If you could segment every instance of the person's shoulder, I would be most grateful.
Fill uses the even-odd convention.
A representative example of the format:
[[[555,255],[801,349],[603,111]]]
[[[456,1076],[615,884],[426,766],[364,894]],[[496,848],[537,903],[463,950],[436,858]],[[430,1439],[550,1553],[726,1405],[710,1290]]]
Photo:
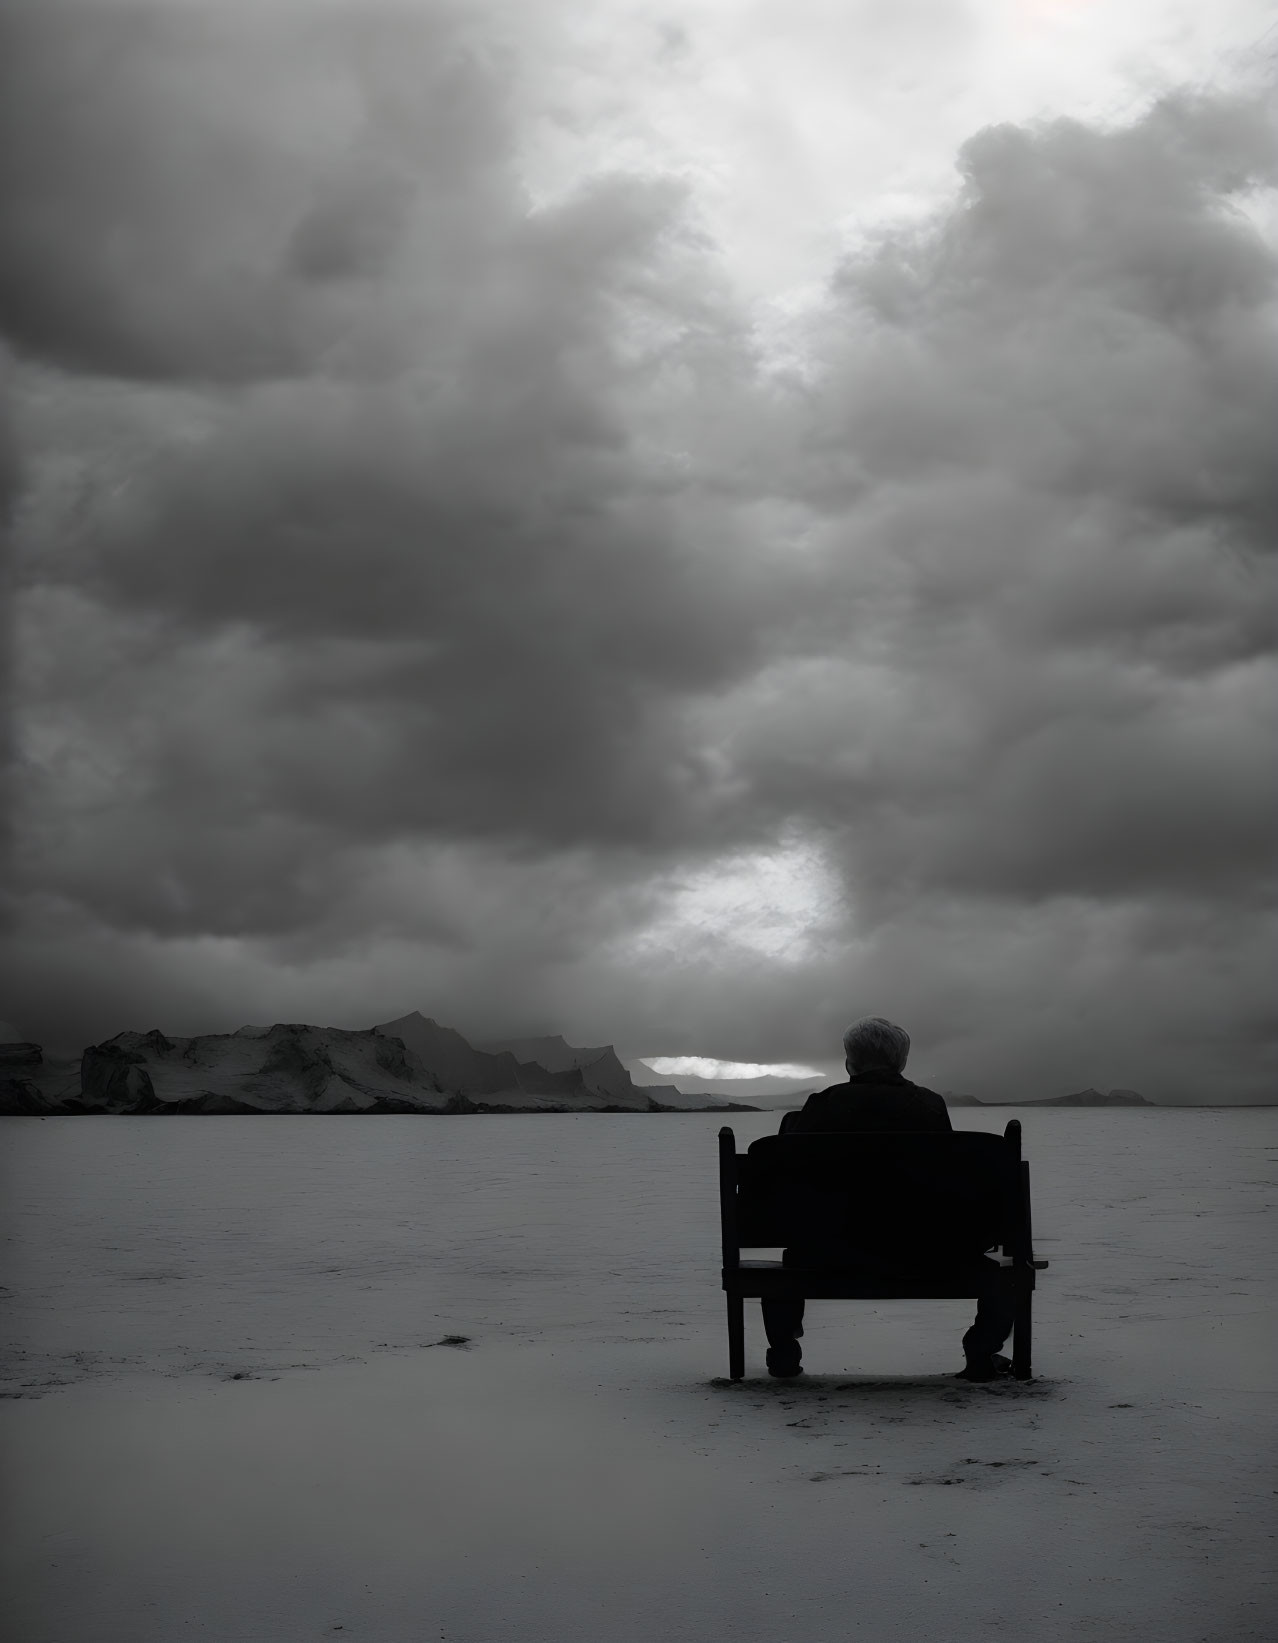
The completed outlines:
[[[934,1121],[937,1128],[949,1129],[953,1127],[945,1100],[940,1094],[930,1089],[906,1080],[914,1110],[921,1115],[927,1114],[930,1122]]]
[[[779,1133],[791,1133],[820,1126],[820,1120],[846,1102],[850,1087],[847,1083],[840,1083],[812,1093],[806,1099],[802,1107],[786,1113],[782,1121]],[[842,1104],[838,1097],[844,1097]]]
[[[853,1092],[853,1086],[848,1082],[842,1082],[812,1093],[805,1102],[801,1112],[817,1111],[837,1102],[846,1102]]]
[[[909,1080],[905,1080],[906,1085],[917,1095],[927,1100],[945,1106],[945,1101],[943,1096],[927,1087],[916,1084]]]

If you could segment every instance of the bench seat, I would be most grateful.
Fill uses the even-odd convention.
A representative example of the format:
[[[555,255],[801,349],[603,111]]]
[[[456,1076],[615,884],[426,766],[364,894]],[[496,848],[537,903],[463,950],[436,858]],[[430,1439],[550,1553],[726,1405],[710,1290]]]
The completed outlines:
[[[735,1286],[742,1295],[750,1298],[861,1299],[976,1299],[979,1290],[974,1280],[942,1272],[933,1277],[873,1277],[831,1269],[784,1265],[780,1260],[740,1260]],[[1013,1291],[1028,1282],[1011,1261],[997,1261]]]

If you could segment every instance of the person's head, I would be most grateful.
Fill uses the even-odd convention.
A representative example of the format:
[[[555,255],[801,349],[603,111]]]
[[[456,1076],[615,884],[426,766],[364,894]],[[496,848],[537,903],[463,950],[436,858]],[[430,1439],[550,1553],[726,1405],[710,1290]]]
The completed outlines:
[[[903,1071],[910,1050],[910,1036],[904,1029],[882,1017],[867,1017],[854,1022],[844,1033],[845,1065],[850,1076],[878,1068],[899,1073]]]

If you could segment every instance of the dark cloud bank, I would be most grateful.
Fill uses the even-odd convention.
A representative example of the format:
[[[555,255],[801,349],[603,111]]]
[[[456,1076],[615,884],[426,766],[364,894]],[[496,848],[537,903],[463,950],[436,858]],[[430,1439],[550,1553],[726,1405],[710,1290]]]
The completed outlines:
[[[1064,121],[978,131],[960,150],[954,198],[925,225],[884,233],[834,270],[799,369],[770,366],[686,189],[662,178],[603,175],[567,199],[534,210],[518,182],[521,123],[536,116],[537,52],[501,42],[480,8],[192,7],[40,0],[0,12],[0,321],[8,346],[5,457],[14,688],[4,1015],[24,1037],[68,1048],[125,1028],[207,1033],[269,1018],[361,1026],[416,1007],[479,1038],[557,1030],[633,1053],[830,1061],[848,1017],[885,1012],[910,1025],[920,1079],[1001,1097],[1116,1083],[1164,1100],[1271,1098],[1275,1071],[1275,531],[1278,526],[1278,255],[1243,207],[1278,183],[1278,139],[1264,103],[1235,93],[1175,93],[1117,130]],[[808,930],[784,952],[669,917],[713,864],[782,848],[820,865]]]

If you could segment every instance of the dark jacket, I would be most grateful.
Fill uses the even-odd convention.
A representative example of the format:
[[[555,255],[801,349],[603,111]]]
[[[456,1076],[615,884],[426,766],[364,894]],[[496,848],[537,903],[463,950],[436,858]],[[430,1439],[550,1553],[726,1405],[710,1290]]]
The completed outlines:
[[[899,1073],[880,1068],[855,1074],[846,1081],[811,1095],[801,1110],[784,1115],[779,1134],[884,1131],[951,1132],[953,1127],[944,1100],[939,1094],[911,1082]],[[920,1262],[931,1265],[937,1233],[929,1224],[918,1228],[918,1249],[906,1248],[898,1233],[891,1251],[846,1242],[841,1194],[832,1199],[818,1191],[806,1195],[799,1228],[784,1255],[785,1265],[857,1267],[880,1273],[896,1272],[899,1266]]]
[[[782,1134],[801,1132],[922,1131],[951,1131],[953,1127],[942,1096],[915,1084],[899,1073],[878,1068],[854,1074],[847,1082],[832,1086],[810,1096],[801,1110],[784,1115],[778,1132]]]

